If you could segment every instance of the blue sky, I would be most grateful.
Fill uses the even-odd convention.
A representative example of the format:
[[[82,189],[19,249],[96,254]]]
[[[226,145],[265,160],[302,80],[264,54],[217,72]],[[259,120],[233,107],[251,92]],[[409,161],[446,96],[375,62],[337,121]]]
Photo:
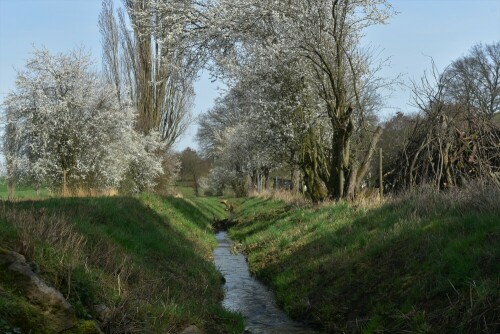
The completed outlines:
[[[380,49],[382,58],[391,57],[391,66],[384,69],[382,74],[390,78],[402,74],[404,79],[419,78],[425,70],[430,68],[430,55],[434,60],[438,68],[442,69],[455,59],[466,54],[473,45],[480,42],[487,43],[500,40],[500,0],[400,0],[391,2],[400,13],[390,21],[388,25],[371,28],[365,38],[365,43]],[[0,101],[8,91],[14,88],[16,72],[13,68],[22,69],[32,50],[32,46],[44,47],[54,52],[64,52],[77,47],[84,46],[91,52],[98,68],[100,67],[101,52],[100,37],[97,21],[101,6],[101,0],[0,0]],[[220,84],[211,82],[208,73],[204,72],[196,85],[195,116],[205,111],[213,104],[213,99],[219,95],[217,88]],[[411,98],[407,89],[399,87],[386,100],[387,106],[381,114],[387,116],[398,110],[405,112],[411,111],[412,107],[407,104]],[[196,125],[192,125],[177,146],[178,150],[188,146],[197,147],[194,138],[196,131]]]

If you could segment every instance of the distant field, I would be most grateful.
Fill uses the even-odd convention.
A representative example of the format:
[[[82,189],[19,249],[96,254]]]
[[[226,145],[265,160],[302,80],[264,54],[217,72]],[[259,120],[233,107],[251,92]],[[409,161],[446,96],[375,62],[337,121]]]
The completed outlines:
[[[50,192],[45,188],[40,189],[39,195],[37,194],[33,187],[29,185],[24,185],[16,185],[14,195],[14,199],[29,199],[46,198],[51,197]],[[0,199],[7,199],[8,195],[7,184],[4,178],[0,178]]]
[[[191,197],[195,196],[194,191],[194,190],[191,186],[177,185],[176,184],[175,190],[180,194],[185,197]]]

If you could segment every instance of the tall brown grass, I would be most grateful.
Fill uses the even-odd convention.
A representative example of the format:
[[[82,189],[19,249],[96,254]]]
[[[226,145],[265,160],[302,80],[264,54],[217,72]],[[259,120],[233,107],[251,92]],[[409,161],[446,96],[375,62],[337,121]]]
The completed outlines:
[[[284,202],[296,206],[303,206],[307,205],[312,202],[303,195],[303,194],[296,191],[276,189],[266,189],[268,190],[263,190],[259,192],[254,190],[249,193],[249,197],[266,198],[283,201]]]
[[[362,191],[350,204],[354,209],[365,211],[378,208],[386,204],[397,205],[410,205],[416,215],[423,216],[431,216],[439,212],[443,212],[455,210],[462,214],[470,212],[479,212],[477,213],[489,212],[500,213],[500,187],[494,183],[490,183],[479,181],[471,182],[461,187],[454,187],[440,192],[430,185],[422,185],[413,189],[400,194],[388,194],[381,198],[377,189],[369,189]],[[310,205],[311,201],[302,194],[298,192],[283,190],[273,190],[253,191],[248,196],[253,197],[280,200],[288,204],[300,207]],[[326,200],[318,204],[321,207],[339,204],[339,201]]]
[[[81,198],[86,197],[95,197],[108,196],[110,197],[119,195],[119,193],[118,189],[114,188],[103,189],[89,188],[79,187],[77,188],[68,190],[68,195],[67,193],[66,197],[77,197]]]
[[[80,293],[73,283],[73,273],[78,268],[82,268],[91,277],[99,276],[99,290],[92,303],[96,305],[106,305],[107,312],[99,317],[101,329],[107,333],[142,333],[145,327],[144,323],[148,315],[144,313],[147,305],[155,303],[160,299],[168,300],[168,293],[165,289],[165,279],[160,273],[153,270],[145,271],[134,266],[131,258],[114,244],[100,237],[87,238],[77,230],[63,214],[50,214],[44,209],[19,210],[14,207],[4,208],[3,216],[4,220],[13,225],[16,232],[16,239],[10,241],[8,247],[13,250],[24,255],[28,262],[36,261],[41,263],[43,267],[41,274],[50,284],[63,293],[67,299]],[[47,258],[52,255],[43,255],[43,249],[47,244],[56,250],[57,258]],[[137,300],[145,301],[146,305],[138,306]],[[56,267],[49,267],[41,257],[45,257],[46,263],[51,263]],[[165,310],[169,310],[171,305],[164,304]],[[167,311],[164,316],[168,317]]]
[[[11,208],[4,210],[4,219],[12,224],[15,228],[17,233],[17,237],[14,250],[22,254],[29,260],[33,259],[35,251],[40,239],[51,245],[59,250],[61,254],[61,263],[69,261],[73,262],[79,260],[82,256],[85,245],[87,240],[80,234],[61,216],[55,215],[49,215],[46,210],[39,210],[33,209],[29,211],[23,211]]]
[[[473,212],[482,213],[500,213],[500,187],[496,184],[478,181],[469,183],[464,186],[451,188],[444,191],[439,191],[429,185],[424,185],[402,194],[396,197],[392,200],[396,205],[410,205],[415,214],[428,217],[440,212],[455,211],[461,214]]]

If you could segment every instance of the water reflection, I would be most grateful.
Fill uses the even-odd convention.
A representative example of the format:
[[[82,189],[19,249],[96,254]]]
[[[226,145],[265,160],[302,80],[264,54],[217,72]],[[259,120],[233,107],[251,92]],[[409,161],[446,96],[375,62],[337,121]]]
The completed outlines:
[[[286,314],[278,308],[275,302],[273,294],[270,290],[251,276],[245,258],[242,254],[231,254],[231,241],[228,237],[226,232],[217,232],[216,239],[217,237],[218,245],[214,252],[214,261],[216,266],[225,278],[226,282],[224,286],[225,296],[223,302],[223,306],[228,309],[242,313],[246,319],[245,324],[248,331],[253,334],[277,334],[292,333],[303,334],[316,333],[299,323],[295,322],[288,318]]]

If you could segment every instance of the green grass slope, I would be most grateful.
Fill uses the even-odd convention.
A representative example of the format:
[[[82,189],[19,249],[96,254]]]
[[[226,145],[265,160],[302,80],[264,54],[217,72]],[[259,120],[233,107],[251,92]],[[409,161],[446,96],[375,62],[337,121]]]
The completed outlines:
[[[82,325],[73,331],[84,333],[90,321],[96,321],[106,333],[140,332],[145,333],[176,333],[189,325],[195,325],[205,333],[242,333],[242,318],[224,310],[220,304],[222,296],[221,277],[212,263],[212,251],[216,242],[209,224],[212,218],[225,214],[216,199],[185,199],[144,194],[137,198],[125,197],[81,198],[55,198],[37,201],[3,202],[0,208],[0,248],[16,251],[24,255],[38,274],[47,282],[59,290],[73,306]],[[51,323],[44,316],[43,306],[32,304],[6,275],[0,275],[0,332],[51,333]]]
[[[343,203],[311,207],[294,207],[272,199],[253,198],[242,201],[237,209],[238,225],[230,230],[230,234],[248,256],[251,271],[275,290],[278,301],[290,315],[317,325],[328,332],[387,333],[500,333],[500,213],[500,190],[479,188],[463,192],[451,192],[447,194],[423,193],[415,194],[372,209],[357,208]]]

